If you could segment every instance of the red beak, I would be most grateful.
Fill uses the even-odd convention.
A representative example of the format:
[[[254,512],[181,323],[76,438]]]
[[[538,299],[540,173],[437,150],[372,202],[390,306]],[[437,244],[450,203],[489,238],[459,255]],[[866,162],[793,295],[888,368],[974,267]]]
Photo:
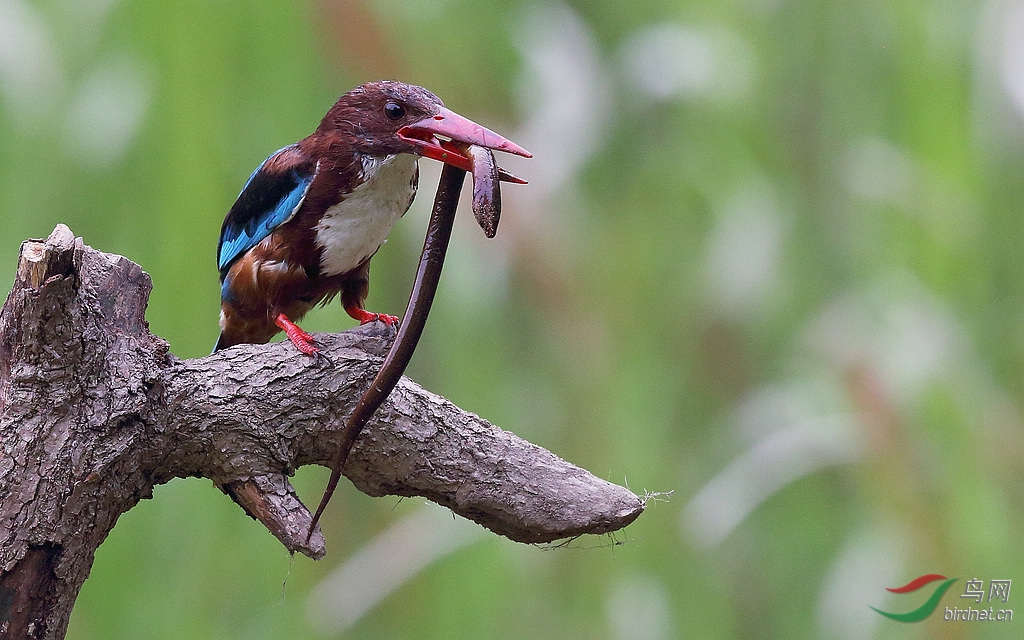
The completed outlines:
[[[505,152],[528,158],[533,157],[530,153],[518,145],[496,133],[444,107],[440,107],[438,113],[401,128],[396,135],[404,141],[413,145],[420,155],[446,163],[468,171],[472,170],[472,161],[448,140]],[[525,181],[499,168],[499,175],[502,180],[525,184]],[[435,136],[442,136],[448,139],[440,139]]]

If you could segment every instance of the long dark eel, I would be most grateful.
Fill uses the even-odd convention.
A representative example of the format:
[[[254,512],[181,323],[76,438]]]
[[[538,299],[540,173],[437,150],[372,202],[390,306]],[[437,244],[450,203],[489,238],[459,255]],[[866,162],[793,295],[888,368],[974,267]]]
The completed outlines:
[[[377,375],[350,415],[341,433],[341,442],[328,484],[310,525],[307,535],[308,541],[338,484],[349,454],[362,429],[398,383],[410,360],[423,330],[439,281],[466,172],[445,163],[439,182],[419,264],[406,311],[394,341]],[[472,146],[464,149],[473,162],[474,188],[473,208],[476,219],[488,237],[494,237],[500,213],[499,173],[490,149]]]

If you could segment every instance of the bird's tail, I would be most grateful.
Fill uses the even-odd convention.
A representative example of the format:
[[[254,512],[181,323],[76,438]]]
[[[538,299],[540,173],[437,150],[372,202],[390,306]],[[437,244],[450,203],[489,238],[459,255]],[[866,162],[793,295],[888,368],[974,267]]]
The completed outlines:
[[[211,354],[228,347],[233,345],[228,343],[223,332],[221,332]]]

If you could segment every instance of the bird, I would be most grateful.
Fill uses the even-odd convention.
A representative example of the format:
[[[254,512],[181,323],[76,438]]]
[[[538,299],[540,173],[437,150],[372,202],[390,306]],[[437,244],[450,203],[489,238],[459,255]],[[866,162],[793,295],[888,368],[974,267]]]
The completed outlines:
[[[532,154],[506,138],[446,108],[438,97],[423,87],[387,80],[365,83],[340,96],[311,135],[272,153],[252,173],[223,221],[216,254],[221,286],[220,334],[213,352],[243,343],[263,344],[282,331],[299,351],[312,357],[320,354],[314,338],[296,325],[313,306],[328,303],[338,295],[347,314],[362,324],[378,321],[395,326],[397,316],[366,311],[364,304],[369,290],[369,264],[391,229],[410,207],[418,186],[418,158],[427,157],[471,171],[472,164],[464,145],[473,145],[526,157]],[[501,179],[523,182],[503,171]]]

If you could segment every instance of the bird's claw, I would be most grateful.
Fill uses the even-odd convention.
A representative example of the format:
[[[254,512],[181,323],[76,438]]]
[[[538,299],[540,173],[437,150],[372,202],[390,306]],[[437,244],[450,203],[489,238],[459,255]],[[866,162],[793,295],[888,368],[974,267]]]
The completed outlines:
[[[398,325],[399,321],[398,317],[387,314],[375,313],[370,313],[368,319],[361,321],[361,324],[364,324],[375,321],[380,321],[389,327]]]
[[[376,321],[380,321],[389,327],[397,325],[399,321],[398,317],[387,314],[369,312],[356,306],[348,306],[344,309],[353,319],[358,320],[361,326]]]
[[[316,339],[308,333],[302,332],[304,334],[301,338],[301,343],[297,342],[289,337],[298,350],[304,354],[313,357],[318,365],[324,361],[330,368],[334,366],[333,360],[322,350],[322,342]]]
[[[277,315],[274,320],[276,325],[283,330],[288,338],[299,351],[306,355],[322,357],[327,357],[320,353],[320,349],[316,346],[317,342],[313,336],[303,330],[283,313]]]
[[[323,351],[319,348],[316,348],[314,352],[311,354],[316,360],[318,364],[322,361],[326,363],[330,367],[334,368],[334,363],[332,359]]]

